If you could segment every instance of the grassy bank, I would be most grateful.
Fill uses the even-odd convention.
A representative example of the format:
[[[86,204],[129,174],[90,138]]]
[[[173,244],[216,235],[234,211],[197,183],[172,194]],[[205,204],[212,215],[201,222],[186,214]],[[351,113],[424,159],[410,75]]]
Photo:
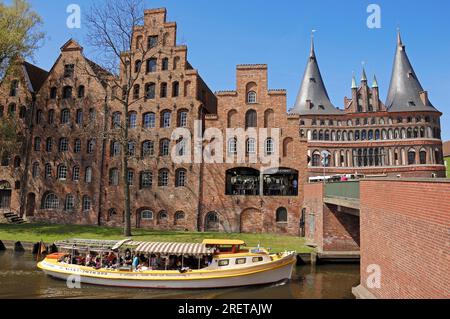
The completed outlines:
[[[307,253],[313,250],[305,245],[305,239],[297,237],[291,237],[269,234],[233,234],[211,233],[180,232],[166,231],[156,231],[141,229],[135,229],[133,232],[133,239],[137,241],[170,242],[201,242],[204,238],[213,239],[217,238],[226,239],[241,239],[246,241],[248,246],[257,246],[259,241],[263,247],[270,247],[274,252],[278,252],[286,250],[294,250],[300,253]],[[41,240],[50,243],[60,240],[72,238],[118,240],[123,239],[121,228],[100,227],[92,226],[35,224],[15,225],[10,225],[0,224],[0,240],[8,240],[32,242],[37,242]]]

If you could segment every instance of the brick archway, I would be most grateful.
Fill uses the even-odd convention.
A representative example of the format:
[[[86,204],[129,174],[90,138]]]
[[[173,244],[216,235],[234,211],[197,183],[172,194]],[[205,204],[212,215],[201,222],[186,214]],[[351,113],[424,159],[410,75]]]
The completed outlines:
[[[240,233],[262,233],[264,229],[264,216],[260,209],[253,208],[248,208],[243,210],[240,216]]]

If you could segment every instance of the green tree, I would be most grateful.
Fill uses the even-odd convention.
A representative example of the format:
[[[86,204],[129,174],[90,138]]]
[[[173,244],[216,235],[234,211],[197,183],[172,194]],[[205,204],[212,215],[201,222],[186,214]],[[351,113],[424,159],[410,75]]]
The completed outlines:
[[[32,11],[30,4],[25,0],[13,0],[11,6],[7,6],[0,0],[0,78],[3,78],[12,60],[18,57],[30,58],[41,43],[44,37],[44,33],[39,30],[43,22],[40,17],[36,12]]]

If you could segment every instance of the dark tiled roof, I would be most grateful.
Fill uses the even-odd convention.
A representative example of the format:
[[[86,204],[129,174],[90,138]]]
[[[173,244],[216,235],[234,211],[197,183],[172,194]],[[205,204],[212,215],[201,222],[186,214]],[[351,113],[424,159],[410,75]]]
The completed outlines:
[[[414,70],[407,55],[405,46],[402,41],[399,33],[398,38],[397,49],[395,57],[390,86],[386,104],[386,106],[390,112],[417,111],[437,111],[429,100],[423,101],[420,96],[420,93],[424,91]]]
[[[450,141],[448,141],[443,143],[443,151],[444,157],[450,157]]]
[[[48,72],[30,63],[25,61],[24,64],[27,74],[31,82],[34,92],[37,92],[41,87],[46,79],[48,75]]]
[[[335,115],[342,114],[342,111],[336,108],[331,102],[324,84],[316,57],[314,46],[314,42],[312,40],[310,54],[308,62],[301,86],[294,106],[290,113],[302,115]],[[312,102],[310,107],[308,101]]]

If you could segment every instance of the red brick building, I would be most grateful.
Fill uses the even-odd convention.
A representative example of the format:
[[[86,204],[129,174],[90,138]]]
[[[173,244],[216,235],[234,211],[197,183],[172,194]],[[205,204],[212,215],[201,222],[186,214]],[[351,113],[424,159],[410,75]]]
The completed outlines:
[[[320,164],[320,152],[327,149],[332,155],[326,174],[345,173],[380,174],[410,176],[441,176],[445,173],[440,135],[440,112],[434,108],[420,84],[406,55],[405,48],[399,38],[390,92],[387,104],[380,102],[377,80],[370,88],[364,71],[360,87],[353,81],[351,99],[345,99],[343,109],[337,109],[329,99],[319,69],[313,44],[295,107],[287,114],[286,91],[269,89],[267,65],[241,65],[237,67],[235,88],[231,91],[220,91],[214,94],[188,60],[188,47],[177,44],[177,24],[167,21],[165,9],[145,10],[144,25],[134,29],[133,50],[139,51],[142,44],[151,51],[151,59],[129,61],[140,77],[132,92],[133,105],[126,115],[103,83],[113,76],[84,56],[82,47],[72,39],[61,48],[61,53],[49,73],[25,63],[24,75],[1,83],[0,117],[6,117],[9,105],[22,105],[31,110],[28,147],[17,154],[22,161],[13,161],[15,154],[4,154],[0,174],[1,201],[6,210],[21,211],[29,220],[63,223],[122,225],[124,215],[120,155],[125,151],[131,154],[127,175],[131,190],[133,226],[161,229],[215,230],[241,232],[271,232],[301,235],[305,222],[304,185],[310,177],[324,174]],[[113,137],[101,137],[103,133],[112,131],[127,119],[129,124],[131,140],[126,151]],[[194,160],[196,154],[208,153],[215,159],[175,163],[170,155],[173,148]],[[183,129],[190,134],[190,139],[171,138],[174,129]],[[195,138],[205,131],[221,133],[222,138],[208,134],[203,141]],[[270,165],[263,160],[276,157],[277,166]],[[228,136],[228,129],[239,129],[234,136]],[[19,90],[11,97],[10,92],[17,86]],[[239,162],[239,149],[244,156]],[[213,147],[219,140],[221,147]]]
[[[364,69],[359,87],[353,76],[351,91],[351,98],[344,98],[344,109],[336,108],[329,99],[319,68],[313,44],[302,84],[295,105],[289,113],[301,115],[300,126],[300,136],[308,144],[308,156],[310,160],[308,170],[308,176],[324,175],[320,157],[323,150],[332,154],[325,174],[336,174],[355,173],[367,175],[445,177],[445,169],[443,163],[440,118],[442,114],[433,105],[428,98],[428,94],[422,87],[406,53],[406,49],[399,34],[390,87],[386,103],[381,102],[376,76],[370,88]]]

